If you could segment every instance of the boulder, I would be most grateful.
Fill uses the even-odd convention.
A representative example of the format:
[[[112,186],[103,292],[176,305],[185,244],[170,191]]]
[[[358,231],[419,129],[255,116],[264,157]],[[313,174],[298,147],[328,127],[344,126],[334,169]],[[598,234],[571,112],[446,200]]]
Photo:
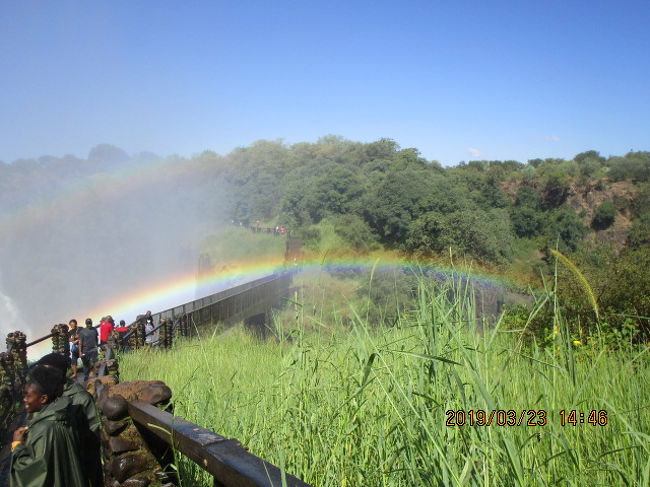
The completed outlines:
[[[124,397],[117,395],[112,395],[102,401],[99,406],[103,414],[110,420],[117,421],[126,418],[128,415],[128,403]]]
[[[115,436],[120,434],[126,427],[127,423],[123,421],[112,421],[107,419],[103,419],[102,422],[104,430],[109,436]]]
[[[139,447],[138,443],[125,439],[118,437],[111,437],[109,440],[109,448],[113,454],[119,454],[124,452],[137,450]]]
[[[142,389],[141,389],[138,395],[139,400],[146,402],[152,405],[167,404],[172,396],[172,392],[170,388],[164,384],[152,384]]]
[[[110,461],[109,470],[112,476],[117,480],[122,483],[131,477],[146,470],[148,470],[152,467],[147,456],[142,453],[135,453],[133,454],[126,454],[123,456],[114,458]]]

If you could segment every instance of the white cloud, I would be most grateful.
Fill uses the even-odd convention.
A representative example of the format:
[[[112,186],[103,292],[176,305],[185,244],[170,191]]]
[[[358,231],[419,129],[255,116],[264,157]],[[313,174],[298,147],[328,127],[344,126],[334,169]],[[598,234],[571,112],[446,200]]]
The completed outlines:
[[[467,149],[467,151],[471,158],[477,158],[481,156],[481,154],[479,150],[474,148],[471,148],[471,147]]]
[[[548,136],[546,140],[550,142],[559,142],[561,140],[559,136],[553,135],[555,136]]]

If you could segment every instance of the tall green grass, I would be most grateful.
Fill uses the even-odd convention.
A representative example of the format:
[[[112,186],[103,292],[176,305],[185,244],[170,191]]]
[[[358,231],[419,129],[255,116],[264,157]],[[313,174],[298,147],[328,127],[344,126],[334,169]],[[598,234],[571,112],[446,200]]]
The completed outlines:
[[[239,329],[227,334],[178,343],[172,351],[137,352],[121,358],[122,379],[161,379],[173,388],[176,414],[224,435],[237,438],[253,452],[315,486],[579,486],[650,486],[650,379],[647,347],[634,354],[611,351],[576,351],[563,333],[558,335],[555,348],[524,347],[515,334],[501,330],[499,323],[479,334],[470,287],[420,285],[417,311],[399,319],[391,329],[377,329],[358,315],[346,332],[329,333],[326,320],[305,334],[300,326],[287,335],[293,339],[260,342]],[[446,426],[446,410],[498,410],[546,410],[548,423],[543,426]],[[559,410],[574,410],[588,414],[592,410],[607,410],[607,426],[585,424],[561,426]],[[179,466],[185,485],[210,485],[210,479],[192,462],[181,461]]]

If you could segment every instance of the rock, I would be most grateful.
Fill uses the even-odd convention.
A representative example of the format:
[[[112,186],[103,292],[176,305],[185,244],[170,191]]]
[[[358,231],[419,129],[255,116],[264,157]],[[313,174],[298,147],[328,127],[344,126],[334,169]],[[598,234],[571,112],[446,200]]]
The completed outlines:
[[[140,445],[138,443],[131,441],[118,437],[113,437],[109,439],[109,448],[113,454],[119,454],[124,452],[131,451],[139,449]]]
[[[138,399],[153,405],[160,404],[164,404],[168,403],[172,395],[171,389],[167,386],[163,384],[152,384],[140,390],[138,394]]]
[[[96,393],[95,380],[89,378],[90,379],[85,383],[86,390],[91,396],[95,397]]]
[[[148,469],[149,467],[149,463],[147,458],[144,454],[138,453],[133,454],[127,454],[121,457],[117,457],[112,460],[109,465],[109,470],[113,477],[120,482],[124,482],[131,477]]]
[[[106,375],[95,379],[98,381],[102,383],[103,385],[108,387],[113,386],[117,384],[117,378],[113,375]]]
[[[117,395],[113,395],[103,400],[100,404],[100,408],[103,414],[110,420],[120,420],[128,416],[128,404],[126,400],[121,396]]]
[[[101,383],[105,387],[110,387],[116,385],[118,382],[116,376],[108,375],[100,377],[89,379],[86,384],[86,389],[91,395],[95,396],[96,392],[98,388],[97,386],[97,382]]]
[[[160,381],[144,381],[141,380],[137,381],[133,381],[123,382],[111,387],[108,393],[109,396],[118,395],[122,396],[128,401],[133,401],[138,399],[138,395],[141,390],[152,385],[164,385],[164,382]]]
[[[104,429],[108,435],[113,436],[117,435],[123,431],[127,427],[127,423],[123,421],[112,421],[107,419],[103,419],[102,422]]]

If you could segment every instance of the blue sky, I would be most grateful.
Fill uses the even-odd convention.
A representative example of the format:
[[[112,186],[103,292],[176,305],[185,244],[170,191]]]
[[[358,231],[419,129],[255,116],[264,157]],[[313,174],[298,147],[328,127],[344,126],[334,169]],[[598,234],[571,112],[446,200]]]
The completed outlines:
[[[0,3],[0,160],[72,153],[82,158],[98,143],[111,143],[131,153],[146,151],[187,156],[209,149],[223,154],[259,139],[283,139],[288,143],[311,141],[331,133],[362,142],[391,137],[403,147],[417,147],[424,157],[448,164],[476,158],[525,160],[536,157],[568,157],[592,148],[606,155],[650,148],[650,1],[504,1],[482,2],[284,1],[7,1]]]

